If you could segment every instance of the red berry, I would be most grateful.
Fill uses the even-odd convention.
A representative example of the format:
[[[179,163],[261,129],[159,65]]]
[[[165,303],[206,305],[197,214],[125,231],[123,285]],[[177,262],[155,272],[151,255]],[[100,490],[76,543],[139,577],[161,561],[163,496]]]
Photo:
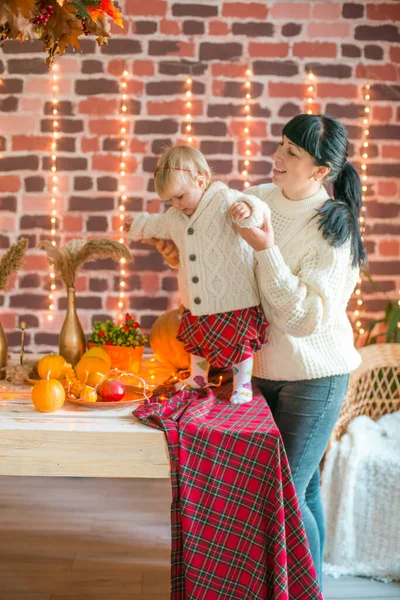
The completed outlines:
[[[112,341],[111,340],[107,340],[106,345],[112,345]]]
[[[133,324],[133,325],[135,328],[139,328],[139,326],[140,326],[138,322],[135,321]]]

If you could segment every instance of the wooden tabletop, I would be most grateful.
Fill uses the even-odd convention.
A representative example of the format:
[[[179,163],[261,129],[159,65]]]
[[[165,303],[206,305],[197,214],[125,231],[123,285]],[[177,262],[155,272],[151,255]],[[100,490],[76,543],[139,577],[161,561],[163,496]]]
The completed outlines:
[[[136,405],[121,405],[115,408],[107,409],[81,407],[67,401],[61,409],[52,413],[40,413],[34,407],[31,400],[31,385],[14,386],[7,382],[0,382],[0,475],[65,476],[88,477],[135,477],[162,478],[169,477],[169,464],[168,453],[163,433],[142,424],[131,415]],[[148,356],[144,361],[142,373],[147,382],[153,374],[152,384],[161,383],[171,373]]]

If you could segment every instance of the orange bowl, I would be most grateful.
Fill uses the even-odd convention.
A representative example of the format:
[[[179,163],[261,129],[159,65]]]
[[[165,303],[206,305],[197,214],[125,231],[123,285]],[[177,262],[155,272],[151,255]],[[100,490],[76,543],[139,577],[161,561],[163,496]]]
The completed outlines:
[[[111,369],[115,368],[132,373],[138,373],[140,369],[143,354],[144,350],[144,346],[132,347],[107,345],[98,345],[107,352],[111,360]],[[96,344],[88,341],[88,348],[96,347]]]

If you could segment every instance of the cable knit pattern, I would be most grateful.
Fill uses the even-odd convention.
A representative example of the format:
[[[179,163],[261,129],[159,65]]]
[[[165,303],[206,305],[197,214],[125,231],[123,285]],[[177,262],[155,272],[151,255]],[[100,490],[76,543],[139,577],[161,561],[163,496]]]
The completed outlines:
[[[194,214],[190,217],[177,209],[169,208],[164,215],[151,215],[147,213],[135,214],[129,235],[134,240],[153,237],[173,240],[179,249],[180,255],[180,265],[178,273],[179,286],[184,306],[196,316],[226,312],[255,306],[261,304],[255,276],[255,253],[236,231],[234,224],[246,227],[261,226],[263,221],[264,204],[257,197],[230,189],[221,182],[213,182],[203,196]],[[243,200],[252,207],[252,215],[247,219],[235,222],[229,214],[230,205],[239,200]]]
[[[346,307],[357,281],[359,270],[351,267],[350,243],[338,248],[333,248],[318,229],[318,219],[312,219],[329,196],[323,187],[316,195],[301,201],[291,201],[285,198],[279,188],[271,183],[251,188],[247,191],[265,201],[270,208],[276,245],[255,254],[257,263],[257,279],[260,290],[262,307],[269,324],[269,342],[255,356],[254,374],[265,379],[278,380],[303,380],[348,373],[359,366],[361,359],[354,347],[352,328],[346,313]]]

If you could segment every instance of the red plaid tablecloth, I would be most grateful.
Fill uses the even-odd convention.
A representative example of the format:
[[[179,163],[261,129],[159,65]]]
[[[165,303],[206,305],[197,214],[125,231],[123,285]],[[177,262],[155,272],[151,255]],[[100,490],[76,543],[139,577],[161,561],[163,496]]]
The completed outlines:
[[[200,391],[184,390],[174,395],[170,390],[168,400],[159,403],[158,394],[166,395],[165,387],[152,397],[152,402],[137,409],[133,414],[147,425],[163,430],[168,444],[171,466],[172,499],[171,514],[172,541],[171,566],[171,600],[322,600],[302,523],[300,511],[281,437],[265,400],[256,390],[252,403],[236,406],[229,404],[230,384],[216,390],[218,397],[209,389]]]

